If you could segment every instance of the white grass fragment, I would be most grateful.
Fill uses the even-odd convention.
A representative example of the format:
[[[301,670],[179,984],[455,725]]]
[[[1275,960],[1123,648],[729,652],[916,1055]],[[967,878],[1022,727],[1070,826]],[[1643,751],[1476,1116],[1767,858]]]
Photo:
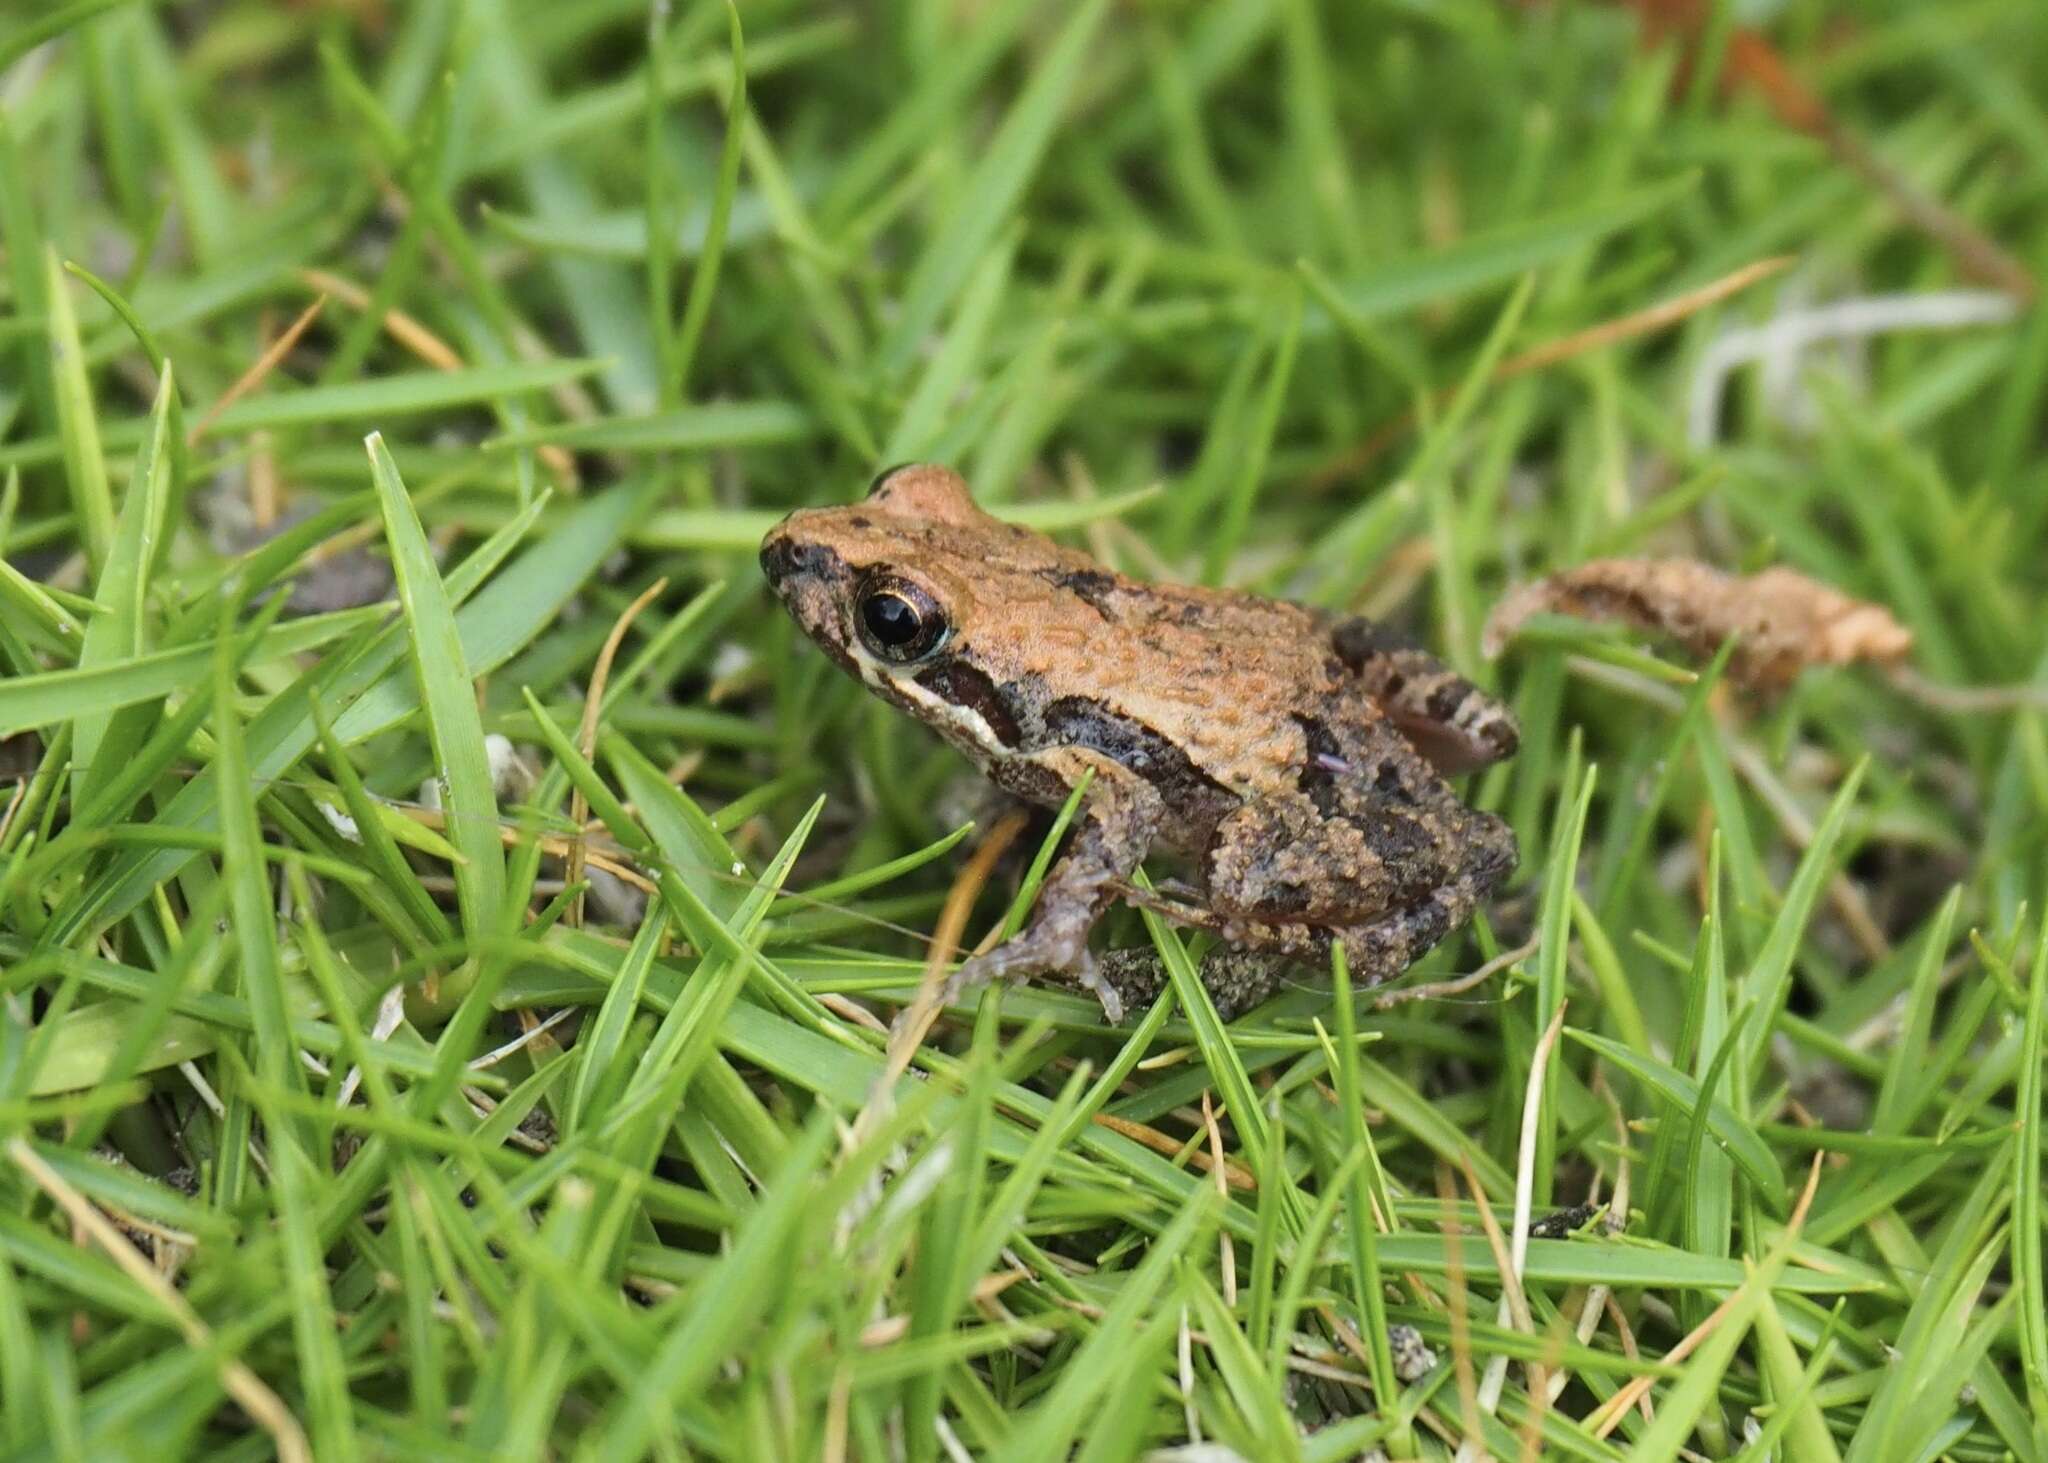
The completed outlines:
[[[1765,371],[1766,395],[1776,411],[1789,415],[1797,410],[1798,377],[1805,355],[1821,344],[1852,342],[1905,330],[1955,329],[2006,323],[2016,318],[2023,306],[2010,295],[1999,291],[1958,290],[1853,298],[1815,307],[1786,310],[1762,325],[1731,330],[1715,338],[1695,368],[1687,392],[1687,440],[1695,448],[1710,447],[1717,438],[1727,380],[1738,368],[1761,362]]]
[[[377,1016],[370,1033],[371,1040],[378,1042],[387,1041],[404,1018],[404,998],[402,986],[392,986],[381,999]],[[337,1107],[348,1107],[361,1081],[361,1068],[352,1065],[343,1081],[337,1097]]]

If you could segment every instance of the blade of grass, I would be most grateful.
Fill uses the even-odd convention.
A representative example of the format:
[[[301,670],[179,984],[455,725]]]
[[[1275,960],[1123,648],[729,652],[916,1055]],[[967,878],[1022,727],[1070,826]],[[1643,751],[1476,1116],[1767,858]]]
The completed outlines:
[[[1705,1104],[1709,1132],[1775,1208],[1782,1208],[1789,1196],[1777,1160],[1752,1127],[1721,1103],[1709,1100]],[[1680,1114],[1688,1118],[1703,1106],[1698,1082],[1654,1057],[1634,1052],[1622,1044],[1590,1032],[1567,1027],[1566,1036],[1592,1049],[1645,1084],[1647,1088]]]
[[[1834,1317],[1803,1369],[1775,1299],[1758,1308],[1754,1323],[1758,1335],[1761,1365],[1770,1383],[1773,1412],[1737,1458],[1740,1463],[1761,1463],[1774,1456],[1780,1439],[1786,1439],[1787,1455],[1822,1463],[1839,1463],[1840,1454],[1813,1395],[1835,1352]]]
[[[481,586],[539,518],[544,503],[537,501],[509,522],[448,578],[449,598],[465,603],[455,619],[463,637],[469,679],[489,673],[541,630],[584,577],[613,548],[639,503],[637,493],[619,488],[582,504],[541,543],[479,593]],[[273,699],[249,725],[252,773],[266,782],[283,774],[313,745],[318,731],[303,701],[307,694],[351,700],[334,720],[336,735],[348,745],[402,722],[418,705],[417,679],[401,663],[406,649],[395,634],[379,635],[362,653],[333,659],[306,675],[293,690]],[[57,937],[66,941],[124,916],[188,861],[187,855],[153,853],[122,858],[54,916]],[[199,829],[214,826],[216,793],[213,773],[204,770],[158,811],[158,822]]]
[[[89,568],[97,573],[105,564],[114,536],[114,509],[100,437],[93,391],[84,358],[74,306],[55,248],[45,246],[43,293],[48,303],[48,336],[51,372],[67,483]]]
[[[818,424],[801,407],[783,401],[729,401],[674,408],[663,412],[631,417],[599,418],[584,422],[544,425],[496,436],[484,444],[486,452],[546,443],[591,451],[704,451],[719,448],[772,445],[804,440],[817,432]]]
[[[214,417],[209,432],[218,436],[264,428],[374,421],[427,413],[555,388],[588,377],[604,367],[603,361],[560,360],[413,373],[272,393],[237,401]]]
[[[1248,1152],[1262,1152],[1267,1146],[1267,1119],[1254,1087],[1192,959],[1171,927],[1154,910],[1142,910],[1147,931],[1163,962],[1180,1007],[1194,1031],[1195,1044],[1218,1087],[1242,1143]],[[1282,1219],[1288,1234],[1298,1234],[1305,1215],[1299,1192],[1288,1192]],[[1149,888],[1141,873],[1138,882]]]
[[[0,737],[72,719],[109,716],[127,706],[160,698],[192,684],[196,675],[203,675],[217,649],[214,640],[207,640],[94,666],[54,671],[0,681]],[[388,613],[381,605],[303,618],[264,629],[247,654],[252,662],[287,660],[377,625]]]
[[[673,347],[673,398],[688,398],[692,367],[716,290],[740,171],[741,149],[748,113],[745,47],[738,7],[728,0],[727,11],[732,70],[726,103],[726,132],[703,246],[697,257],[681,322],[677,329]]]
[[[2043,1061],[2048,1055],[2048,921],[2037,938],[2029,980],[2028,1000],[2021,1040],[2016,1105],[2020,1126],[2014,1157],[2012,1212],[2012,1271],[2025,1390],[2034,1423],[2036,1450],[2048,1456],[2048,1279],[2048,1242],[2043,1242],[2048,1223],[2043,1216]]]
[[[1204,584],[1222,584],[1227,566],[1238,550],[1264,476],[1293,374],[1303,319],[1303,301],[1299,290],[1291,290],[1264,388],[1246,431],[1245,440],[1237,445],[1232,477],[1225,483],[1220,520],[1209,528],[1202,575]]]
[[[1747,1028],[1738,1079],[1746,1089],[1761,1066],[1770,1033],[1790,993],[1792,968],[1805,927],[1832,871],[1831,861],[1869,764],[1867,758],[1859,761],[1843,780],[1802,856],[1778,913],[1744,983],[1749,999],[1758,1009],[1758,1019]]]
[[[1015,234],[997,242],[969,279],[949,329],[906,403],[879,456],[884,463],[914,462],[923,458],[982,357],[994,316],[1008,291],[1017,242]]]
[[[1165,1291],[1178,1258],[1199,1246],[1214,1223],[1214,1190],[1202,1185],[1149,1248],[1144,1258],[1122,1283],[1090,1336],[1078,1347],[1054,1385],[1036,1400],[1006,1444],[993,1455],[997,1463],[1058,1457],[1087,1426],[1087,1420],[1110,1375],[1109,1363]]]
[[[1337,295],[1353,319],[1370,322],[1516,278],[1652,216],[1679,201],[1699,186],[1698,174],[1684,174],[1638,188],[1631,194],[1560,211],[1462,239],[1456,243],[1375,266],[1353,282],[1336,282]],[[1306,336],[1328,333],[1334,323],[1327,314],[1312,310],[1303,324]]]
[[[1178,1268],[1177,1290],[1193,1299],[1195,1311],[1202,1323],[1207,1350],[1248,1429],[1254,1457],[1281,1460],[1299,1457],[1299,1431],[1285,1404],[1283,1391],[1270,1386],[1253,1348],[1232,1311],[1205,1277],[1184,1259]]]
[[[827,1122],[813,1119],[767,1187],[767,1197],[742,1226],[731,1248],[699,1286],[698,1301],[672,1323],[642,1372],[639,1384],[624,1398],[604,1428],[592,1440],[594,1458],[624,1460],[641,1458],[664,1427],[673,1403],[692,1394],[725,1357],[732,1338],[769,1304],[771,1290],[783,1283],[791,1239],[813,1217],[814,1174],[821,1165],[833,1131]]]
[[[1741,1287],[1717,1310],[1709,1332],[1677,1382],[1659,1404],[1654,1422],[1630,1447],[1629,1458],[1669,1463],[1679,1457],[1697,1422],[1718,1393],[1720,1382],[1761,1309],[1770,1303],[1771,1290],[1786,1269],[1812,1189],[1810,1184],[1784,1236],[1759,1265],[1744,1265],[1748,1275]]]
[[[95,592],[102,610],[87,622],[77,668],[84,673],[145,653],[149,640],[148,606],[150,579],[172,492],[176,397],[173,373],[167,366],[161,374],[147,441],[139,455]],[[149,729],[148,708],[135,708],[142,713],[73,714],[74,754],[82,770],[74,785],[74,796],[83,801],[131,759]]]
[[[224,850],[222,874],[235,931],[240,993],[251,1014],[254,1065],[266,1090],[300,1091],[303,1071],[291,1032],[289,1006],[261,834],[234,695],[231,641],[224,639],[216,656],[214,682],[216,753],[225,791],[221,811]],[[313,1443],[322,1458],[356,1456],[350,1401],[322,1252],[311,1227],[310,1174],[303,1168],[307,1127],[275,1112],[266,1113],[265,1138],[280,1211],[286,1256],[286,1289],[291,1304],[300,1378],[310,1403]]]
[[[574,1133],[583,1126],[602,1087],[620,1082],[625,1075],[613,1067],[624,1043],[628,1026],[637,1014],[649,971],[666,929],[666,918],[650,910],[641,925],[612,985],[595,1016],[580,1032],[574,1053],[576,1068],[564,1115],[564,1132]]]
[[[149,361],[151,368],[160,374],[165,370],[166,359],[161,349],[128,300],[112,285],[74,261],[64,260],[63,269],[89,286],[116,314],[131,333]]]
[[[1338,1098],[1347,1150],[1364,1158],[1350,1168],[1350,1189],[1344,1227],[1350,1248],[1352,1292],[1360,1335],[1364,1337],[1377,1414],[1393,1424],[1392,1410],[1399,1392],[1388,1335],[1380,1246],[1382,1221],[1389,1230],[1395,1220],[1390,1208],[1376,1215],[1374,1190],[1380,1162],[1366,1125],[1359,1070],[1356,1011],[1345,948],[1341,940],[1333,945],[1331,957],[1333,1003],[1338,1034],[1334,1056]],[[1397,1457],[1413,1448],[1405,1428],[1397,1425],[1391,1444]]]
[[[1598,767],[1588,766],[1574,784],[1568,779],[1564,795],[1569,813],[1559,818],[1545,874],[1539,920],[1534,1008],[1529,1012],[1528,1050],[1533,1052],[1537,1040],[1564,1007],[1571,929],[1571,896],[1576,884],[1579,856],[1598,780]],[[1556,1161],[1556,1139],[1561,1062],[1546,1066],[1542,1095],[1537,1111],[1534,1202],[1546,1207],[1551,1203]]]
[[[4,71],[18,59],[37,47],[106,12],[133,2],[133,0],[73,0],[35,19],[16,25],[0,42],[0,71]]]
[[[669,6],[658,3],[647,6],[643,134],[644,174],[642,185],[646,288],[650,315],[654,322],[658,382],[657,401],[663,408],[678,405],[675,334],[673,328],[673,284],[675,232],[665,114]]]
[[[1043,57],[1033,66],[1028,83],[993,136],[945,216],[949,226],[934,232],[908,276],[896,320],[881,345],[878,366],[887,377],[900,375],[1011,218],[1059,122],[1108,5],[1105,0],[1082,0]]]
[[[497,807],[477,703],[468,674],[463,642],[451,602],[423,530],[380,434],[372,433],[366,443],[409,637],[419,696],[442,787],[446,834],[463,859],[453,870],[464,928],[474,934],[497,929],[505,894],[505,864],[497,827]]]

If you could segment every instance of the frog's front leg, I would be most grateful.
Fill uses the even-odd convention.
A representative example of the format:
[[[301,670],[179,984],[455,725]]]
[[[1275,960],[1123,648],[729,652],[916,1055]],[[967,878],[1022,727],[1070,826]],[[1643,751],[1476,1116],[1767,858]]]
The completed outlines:
[[[1023,931],[1000,946],[963,963],[947,983],[941,1001],[952,1001],[966,988],[996,978],[1022,979],[1035,974],[1057,974],[1098,997],[1111,1023],[1122,1020],[1122,1000],[1116,988],[1101,979],[1087,945],[1088,934],[1142,861],[1163,821],[1165,807],[1157,791],[1139,775],[1106,759],[1089,757],[1095,776],[1067,848],[1052,866],[1040,890],[1031,921]],[[1070,769],[1041,767],[1039,771],[1063,778]]]

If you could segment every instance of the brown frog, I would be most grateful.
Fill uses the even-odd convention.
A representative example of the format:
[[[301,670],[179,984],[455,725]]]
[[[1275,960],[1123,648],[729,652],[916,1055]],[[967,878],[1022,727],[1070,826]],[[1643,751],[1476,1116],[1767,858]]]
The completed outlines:
[[[1136,582],[1040,535],[981,512],[958,475],[942,467],[910,464],[881,473],[862,503],[794,512],[766,536],[759,556],[768,581],[807,635],[874,692],[940,733],[1013,796],[1056,807],[1091,773],[1085,805],[1022,933],[959,968],[951,989],[999,976],[1057,975],[1097,994],[1110,1020],[1159,988],[1155,960],[1091,957],[1087,933],[1117,896],[1217,934],[1228,947],[1204,966],[1204,984],[1232,1012],[1269,995],[1287,961],[1323,963],[1338,939],[1362,984],[1389,980],[1466,920],[1516,866],[1514,835],[1499,818],[1465,805],[1443,778],[1512,755],[1519,733],[1508,710],[1410,642],[1374,623],[1236,592]],[[1183,898],[1136,890],[1127,881],[1155,845],[1187,857],[1196,886]]]

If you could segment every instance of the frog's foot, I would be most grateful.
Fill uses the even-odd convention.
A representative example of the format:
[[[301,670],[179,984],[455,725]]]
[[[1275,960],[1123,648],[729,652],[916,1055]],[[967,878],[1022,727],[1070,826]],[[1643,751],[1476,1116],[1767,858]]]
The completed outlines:
[[[1070,977],[1079,988],[1095,995],[1101,1006],[1105,1021],[1111,1025],[1121,1025],[1126,1010],[1122,992],[1104,976],[1100,963],[1095,957],[1084,949],[1081,965],[1069,973]]]
[[[1376,987],[1398,977],[1468,919],[1486,885],[1472,879],[1463,879],[1437,890],[1420,902],[1367,924],[1333,929],[1328,934],[1343,942],[1355,989]]]
[[[1065,939],[1035,939],[1032,931],[969,959],[954,972],[940,992],[940,1004],[952,1004],[967,990],[999,978],[1021,983],[1034,975],[1053,975],[1096,996],[1110,1024],[1121,1023],[1125,1005],[1118,988],[1104,980],[1096,960],[1083,941],[1069,945]]]
[[[1414,1326],[1397,1322],[1388,1326],[1387,1335],[1397,1378],[1405,1384],[1413,1384],[1426,1376],[1437,1366],[1437,1354],[1427,1345],[1423,1336]]]
[[[1264,952],[1221,949],[1209,952],[1198,965],[1198,976],[1223,1020],[1231,1020],[1265,1001],[1285,986],[1295,961],[1289,956]],[[1164,965],[1155,948],[1141,946],[1103,952],[1099,962],[1100,978],[1133,1007],[1149,1005],[1168,983]]]

